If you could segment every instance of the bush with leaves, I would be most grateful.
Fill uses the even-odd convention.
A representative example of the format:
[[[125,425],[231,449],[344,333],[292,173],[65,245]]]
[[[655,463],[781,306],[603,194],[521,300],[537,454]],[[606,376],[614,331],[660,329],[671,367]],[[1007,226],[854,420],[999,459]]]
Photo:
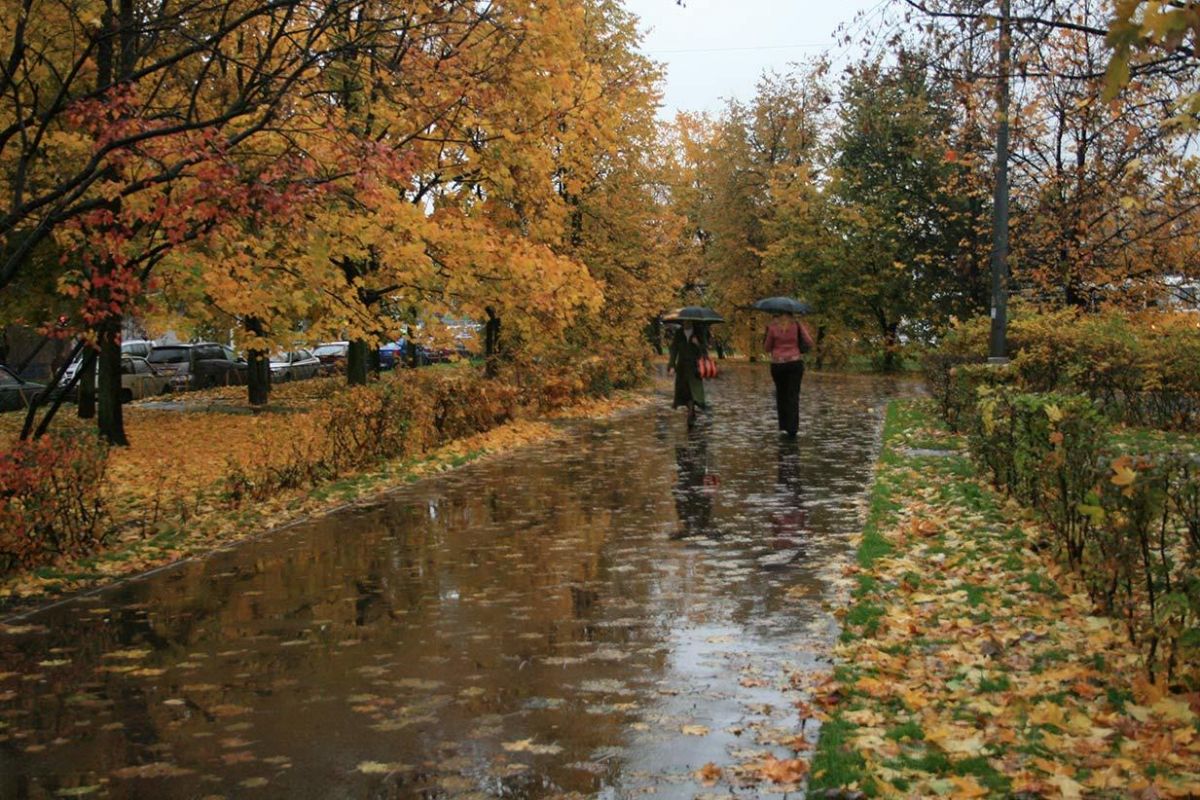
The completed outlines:
[[[18,568],[28,568],[49,563],[59,556],[83,556],[98,548],[110,531],[108,510],[102,489],[107,462],[107,450],[90,436],[49,435],[35,440],[14,443],[9,450],[0,452],[0,575]]]
[[[558,408],[586,394],[597,386],[606,387],[608,378],[584,360],[575,369],[525,370],[523,385],[488,379],[475,369],[401,370],[365,386],[352,387],[331,395],[313,410],[295,415],[288,438],[282,442],[274,429],[264,429],[260,439],[250,446],[258,455],[248,463],[229,460],[223,481],[225,499],[235,505],[249,499],[266,497],[279,490],[315,485],[393,459],[413,458],[446,443],[493,429],[513,418],[522,407],[542,411]]]
[[[1009,329],[1009,348],[1012,354],[1011,370],[1005,376],[1020,390],[1034,392],[1057,392],[1088,395],[1109,418],[1127,423],[1177,429],[1196,429],[1200,424],[1200,319],[1196,314],[1158,312],[1137,314],[1118,313],[1082,314],[1070,309],[1045,313],[1021,311],[1014,316]],[[958,416],[973,399],[956,393],[961,388],[952,377],[964,365],[982,364],[987,358],[988,319],[982,317],[954,327],[924,359],[927,382],[948,424],[958,430]]]
[[[1142,649],[1151,678],[1161,674],[1170,679],[1200,680],[1194,668],[1200,661],[1200,467],[1195,454],[1178,452],[1153,455],[1116,454],[1106,451],[1107,426],[1098,408],[1084,395],[1022,393],[1003,385],[981,387],[968,438],[973,455],[989,469],[996,485],[1043,516],[1069,566],[1080,573],[1092,599],[1103,612],[1125,621],[1131,641]]]

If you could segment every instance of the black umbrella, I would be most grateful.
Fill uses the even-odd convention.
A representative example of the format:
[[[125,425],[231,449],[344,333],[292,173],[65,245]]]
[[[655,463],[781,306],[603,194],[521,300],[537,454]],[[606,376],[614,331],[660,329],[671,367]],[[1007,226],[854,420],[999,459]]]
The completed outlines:
[[[756,310],[773,313],[809,314],[813,310],[810,304],[787,297],[777,296],[761,299],[755,302],[752,307]]]
[[[663,321],[668,323],[679,322],[720,323],[725,321],[721,315],[709,308],[696,306],[688,306],[672,310],[663,316]]]

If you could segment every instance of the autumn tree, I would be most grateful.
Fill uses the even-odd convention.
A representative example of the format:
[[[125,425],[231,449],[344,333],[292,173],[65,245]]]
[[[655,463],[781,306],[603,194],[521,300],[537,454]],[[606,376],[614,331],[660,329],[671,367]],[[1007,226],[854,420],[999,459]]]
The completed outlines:
[[[2,6],[0,16],[11,35],[0,81],[0,163],[6,205],[0,212],[0,291],[5,291],[22,271],[38,266],[29,256],[51,238],[70,255],[56,277],[65,291],[79,300],[74,324],[90,344],[88,359],[100,352],[100,430],[109,442],[125,442],[120,410],[119,339],[122,317],[133,308],[158,262],[180,245],[212,236],[231,219],[240,222],[269,214],[311,175],[290,171],[301,163],[288,146],[264,145],[264,138],[287,139],[286,129],[296,88],[317,73],[333,41],[330,34],[338,20],[355,14],[356,3],[306,4],[231,0],[145,7],[131,0],[74,7],[28,0]],[[25,434],[34,432],[32,409]],[[269,155],[242,160],[241,153]],[[49,422],[49,414],[36,428],[41,432]]]
[[[698,266],[691,283],[703,300],[719,306],[729,317],[728,331],[752,354],[759,338],[759,317],[747,310],[754,299],[771,294],[790,294],[799,290],[792,272],[780,272],[763,260],[771,244],[773,218],[778,210],[778,191],[813,180],[820,133],[830,98],[823,81],[825,65],[820,63],[783,75],[765,75],[760,81],[752,103],[730,102],[724,112],[713,120],[683,116],[676,124],[684,161],[675,190],[677,209],[686,216]]]
[[[1040,302],[1080,306],[1114,302],[1141,306],[1156,301],[1169,277],[1195,273],[1194,247],[1196,216],[1186,104],[1197,88],[1194,56],[1182,44],[1189,34],[1180,8],[1159,3],[1118,3],[1115,10],[1106,3],[1017,0],[1011,4],[1014,54],[1013,91],[1019,101],[1012,118],[1013,274],[1016,288]],[[907,5],[920,11],[900,38],[921,43],[949,60],[966,93],[985,99],[996,79],[995,55],[977,47],[979,41],[995,40],[996,4],[966,0],[906,0]],[[964,50],[981,53],[972,69],[965,69],[952,56]]]
[[[839,128],[834,138],[830,182],[826,190],[833,231],[829,267],[806,271],[813,283],[836,282],[845,313],[871,323],[882,343],[884,369],[895,368],[899,329],[907,321],[912,335],[921,335],[923,324],[978,307],[982,292],[978,256],[962,251],[977,242],[977,206],[963,178],[964,167],[949,152],[947,133],[953,130],[952,101],[945,87],[931,84],[920,56],[904,56],[894,67],[866,63],[851,71],[843,85]]]
[[[355,37],[363,46],[341,55],[325,82],[329,86],[328,122],[296,135],[321,187],[271,222],[231,237],[221,250],[197,253],[213,266],[193,271],[183,257],[167,275],[175,295],[211,298],[211,302],[184,304],[235,319],[255,319],[266,338],[244,337],[245,346],[275,342],[301,320],[308,337],[348,336],[366,346],[410,332],[413,322],[435,332],[441,315],[482,317],[486,305],[500,310],[510,344],[570,351],[578,334],[561,339],[582,314],[594,315],[603,304],[613,314],[599,332],[640,326],[670,289],[661,243],[671,238],[655,203],[648,154],[653,152],[654,67],[633,52],[638,37],[631,17],[613,3],[564,3],[553,13],[535,13],[524,3],[443,5],[444,16],[415,17],[410,29],[373,27],[373,38]],[[326,128],[354,135],[325,136]]]

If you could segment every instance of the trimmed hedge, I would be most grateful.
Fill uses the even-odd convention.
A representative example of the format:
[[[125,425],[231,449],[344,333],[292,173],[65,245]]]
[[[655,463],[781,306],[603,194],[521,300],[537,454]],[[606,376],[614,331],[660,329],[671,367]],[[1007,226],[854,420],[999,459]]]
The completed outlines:
[[[1013,358],[1005,379],[1027,391],[1086,395],[1113,421],[1181,430],[1200,430],[1200,315],[1183,313],[1149,313],[1135,315],[1112,312],[1090,316],[1068,310],[1041,314],[1017,314],[1009,326],[1009,346]],[[966,396],[958,395],[957,374],[963,366],[980,364],[987,358],[989,319],[981,318],[956,326],[924,360],[926,379],[948,422],[955,427],[963,402],[970,402],[970,386]]]
[[[476,369],[396,371],[373,383],[331,394],[320,406],[297,417],[292,436],[284,443],[267,436],[251,445],[258,457],[248,465],[230,460],[224,478],[223,495],[228,503],[238,506],[243,500],[265,498],[281,490],[312,486],[393,459],[409,459],[452,441],[490,430],[512,419],[522,408],[544,413],[566,406],[582,397],[608,394],[614,382],[609,366],[599,358],[581,360],[570,367],[549,368],[526,364],[519,370],[509,367],[500,380],[488,380]]]
[[[1082,578],[1100,612],[1125,620],[1131,641],[1142,649],[1149,674],[1200,685],[1200,459],[1195,453],[1176,451],[1150,455],[1118,453],[1107,446],[1107,428],[1100,410],[1088,396],[1022,392],[1002,384],[977,386],[978,402],[961,417],[972,454],[988,471],[997,487],[1040,514],[1054,534],[1056,549]]]
[[[519,410],[546,411],[565,406],[586,395],[604,395],[624,376],[617,371],[624,367],[599,358],[580,359],[568,367],[530,364],[507,368],[498,380],[488,380],[475,368],[398,370],[366,386],[348,387],[331,380],[310,385],[314,406],[289,417],[284,437],[278,425],[264,425],[240,445],[249,458],[227,460],[215,486],[194,486],[197,500],[214,489],[223,504],[234,507],[284,491],[315,486],[391,459],[411,459],[449,442],[495,428],[513,418]],[[55,434],[0,451],[0,575],[49,564],[63,556],[82,556],[99,550],[112,532],[115,495],[104,479],[109,455],[90,435],[66,436]],[[179,523],[187,522],[188,506],[181,506]],[[152,504],[158,521],[158,498]]]

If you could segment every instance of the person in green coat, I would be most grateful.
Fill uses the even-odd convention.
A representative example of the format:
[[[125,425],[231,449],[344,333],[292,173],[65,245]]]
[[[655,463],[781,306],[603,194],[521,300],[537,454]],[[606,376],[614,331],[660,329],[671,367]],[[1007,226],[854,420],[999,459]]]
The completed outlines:
[[[694,426],[696,417],[696,408],[706,408],[703,383],[699,375],[698,366],[699,359],[707,354],[707,331],[704,325],[685,321],[676,331],[671,343],[667,370],[675,372],[674,392],[672,408],[686,406],[688,410],[688,427]]]

